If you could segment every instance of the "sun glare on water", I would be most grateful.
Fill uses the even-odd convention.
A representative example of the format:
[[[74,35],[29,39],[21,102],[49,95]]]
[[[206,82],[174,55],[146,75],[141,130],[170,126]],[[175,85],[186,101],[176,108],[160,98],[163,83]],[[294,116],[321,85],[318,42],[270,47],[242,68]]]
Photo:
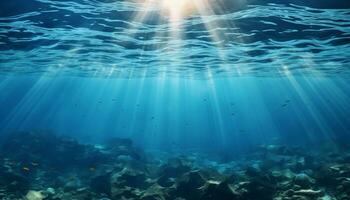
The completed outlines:
[[[167,39],[165,48],[172,59],[172,63],[184,63],[183,54],[183,48],[186,44],[185,36],[187,38],[186,31],[189,28],[188,23],[192,20],[201,21],[206,33],[213,43],[217,48],[217,52],[216,52],[221,60],[225,61],[226,57],[225,52],[223,49],[223,41],[225,41],[225,36],[222,31],[221,27],[228,27],[225,21],[211,20],[213,16],[220,15],[221,8],[224,4],[225,0],[147,0],[129,0],[135,2],[140,9],[137,11],[131,20],[142,24],[150,19],[152,20],[159,21],[159,23],[162,28],[167,27],[167,35],[170,37],[164,37]],[[128,31],[131,35],[137,33],[137,27],[134,27]],[[164,36],[157,33],[154,37],[161,38]],[[236,0],[240,2],[245,0]],[[161,60],[165,58],[160,58]]]
[[[169,15],[171,21],[172,20],[178,20],[182,18],[185,18],[198,11],[198,6],[200,6],[201,0],[161,0],[160,4],[162,9],[164,13]]]
[[[141,3],[141,4],[146,10],[152,8],[156,8],[162,13],[163,17],[167,18],[171,21],[184,19],[190,17],[191,15],[199,13],[205,10],[205,6],[206,8],[208,3],[207,1],[209,0],[133,0],[131,1],[136,1],[137,3]]]

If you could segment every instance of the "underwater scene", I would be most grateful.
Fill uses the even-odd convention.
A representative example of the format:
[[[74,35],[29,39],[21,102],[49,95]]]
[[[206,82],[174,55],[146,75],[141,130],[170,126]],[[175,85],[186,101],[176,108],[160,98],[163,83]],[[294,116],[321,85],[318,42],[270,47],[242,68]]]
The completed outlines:
[[[350,200],[350,0],[0,0],[0,200]]]

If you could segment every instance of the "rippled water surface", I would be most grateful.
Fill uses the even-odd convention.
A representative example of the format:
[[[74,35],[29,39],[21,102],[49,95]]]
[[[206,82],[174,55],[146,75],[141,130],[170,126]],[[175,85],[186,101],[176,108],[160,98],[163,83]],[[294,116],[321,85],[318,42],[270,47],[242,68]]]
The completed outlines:
[[[217,75],[230,76],[256,75],[269,76],[283,75],[287,73],[300,74],[348,74],[350,65],[350,3],[343,1],[230,1],[223,2],[209,1],[212,9],[193,13],[178,20],[172,20],[170,16],[165,14],[156,3],[146,7],[142,3],[133,1],[95,0],[15,0],[2,2],[0,9],[0,73],[34,73],[79,75],[90,76],[138,76],[171,75],[202,77]]]

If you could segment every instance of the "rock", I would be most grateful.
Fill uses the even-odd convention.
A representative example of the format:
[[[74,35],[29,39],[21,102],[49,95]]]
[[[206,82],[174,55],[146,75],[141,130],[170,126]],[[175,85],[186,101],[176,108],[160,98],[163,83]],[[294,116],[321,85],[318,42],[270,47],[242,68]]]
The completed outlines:
[[[146,174],[143,172],[135,170],[124,168],[122,171],[115,173],[111,176],[111,196],[113,199],[132,198],[139,199],[140,197],[141,192],[140,191],[145,189],[150,186],[150,184],[146,178]]]
[[[193,171],[189,172],[187,176],[186,175],[187,182],[188,180],[187,184],[191,185],[191,187],[199,188],[200,187],[204,185],[206,181],[202,174],[201,175],[200,171],[196,170],[197,171]]]
[[[77,190],[82,187],[81,181],[77,178],[74,178],[68,181],[64,184],[64,191],[68,192],[71,191]]]
[[[51,200],[55,199],[54,197],[56,194],[56,190],[53,188],[50,187],[48,188],[44,191],[41,193],[45,196],[45,200]]]
[[[240,198],[239,194],[229,185],[227,181],[224,181],[220,183],[218,182],[212,181],[208,181],[202,189],[201,187],[202,192],[201,197],[200,199],[205,200],[235,200]]]
[[[46,193],[52,195],[56,194],[55,193],[55,189],[54,188],[50,188],[50,187],[46,189]]]
[[[168,194],[166,192],[163,188],[156,184],[154,184],[141,194],[140,200],[164,200],[168,198]]]
[[[165,178],[175,178],[179,177],[188,172],[191,171],[191,168],[187,165],[184,164],[181,159],[170,159],[167,164],[161,166],[159,170],[159,175],[164,177]]]
[[[183,175],[179,180],[176,185],[177,185],[176,190],[178,195],[185,198],[186,199],[199,199],[200,195],[200,191],[199,188],[203,186],[206,182],[206,181],[199,171],[192,171]]]
[[[125,138],[110,138],[106,143],[106,147],[110,150],[114,157],[125,156],[129,156],[136,160],[140,160],[145,161],[145,157],[143,154],[143,152],[134,147],[133,148],[133,144],[132,140]]]
[[[111,180],[112,187],[113,186],[121,186],[125,187],[125,186],[133,188],[144,188],[148,186],[148,184],[146,181],[146,174],[143,172],[135,170],[133,170],[125,168],[121,171],[112,175]]]
[[[167,176],[162,176],[158,178],[157,181],[158,184],[163,187],[170,187],[176,183],[174,178],[166,177]]]
[[[317,199],[320,200],[336,200],[336,199],[328,195],[325,195],[319,198]]]
[[[297,186],[298,185],[303,188],[306,189],[312,187],[310,186],[316,182],[306,174],[304,173],[299,173],[301,174],[297,174],[294,178],[294,182]]]
[[[25,197],[25,200],[42,200],[46,197],[41,193],[43,192],[39,191],[30,190],[30,192],[29,190]]]
[[[323,192],[321,190],[317,190],[307,189],[305,190],[299,190],[294,192],[294,194],[299,195],[311,197],[319,197],[323,195]]]

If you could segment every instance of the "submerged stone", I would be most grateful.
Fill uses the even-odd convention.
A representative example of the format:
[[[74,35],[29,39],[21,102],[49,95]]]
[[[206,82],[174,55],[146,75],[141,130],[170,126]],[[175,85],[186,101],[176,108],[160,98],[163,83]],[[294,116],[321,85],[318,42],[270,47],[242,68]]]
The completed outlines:
[[[321,190],[317,190],[308,189],[304,190],[299,190],[294,192],[294,194],[299,195],[301,195],[311,197],[319,197],[323,195],[323,192]]]
[[[73,191],[79,189],[81,186],[80,181],[76,180],[70,180],[72,181],[68,181],[64,186],[64,191]]]
[[[156,184],[153,185],[143,192],[140,198],[142,200],[165,200],[169,198],[167,193],[166,193],[165,189]]]
[[[39,191],[30,190],[30,192],[29,190],[25,197],[25,200],[42,200],[46,197],[41,193],[43,192]]]
[[[175,178],[179,177],[188,172],[192,169],[188,166],[184,164],[183,164],[181,160],[176,159],[176,161],[173,160],[168,162],[167,164],[161,166],[158,173],[161,177],[165,179],[170,178]]]
[[[176,183],[174,178],[163,176],[162,176],[158,178],[157,181],[158,184],[163,187],[170,187]]]
[[[200,199],[205,200],[219,200],[217,199],[224,200],[238,200],[240,197],[240,195],[229,185],[227,181],[224,181],[220,183],[218,182],[212,181],[208,181],[202,189],[201,187],[202,192],[201,197]]]
[[[303,188],[309,188],[314,182],[314,180],[306,174],[304,173],[299,173],[301,174],[297,174],[294,178],[294,182],[297,186],[298,185]]]
[[[176,190],[178,195],[187,199],[198,199],[200,196],[200,187],[201,187],[207,182],[199,171],[192,171],[183,175],[179,180],[176,185],[177,185]]]
[[[123,170],[112,175],[111,180],[112,187],[113,186],[121,186],[125,187],[125,186],[133,188],[145,188],[148,184],[146,181],[146,175],[145,173],[140,171],[132,170],[125,168]]]

